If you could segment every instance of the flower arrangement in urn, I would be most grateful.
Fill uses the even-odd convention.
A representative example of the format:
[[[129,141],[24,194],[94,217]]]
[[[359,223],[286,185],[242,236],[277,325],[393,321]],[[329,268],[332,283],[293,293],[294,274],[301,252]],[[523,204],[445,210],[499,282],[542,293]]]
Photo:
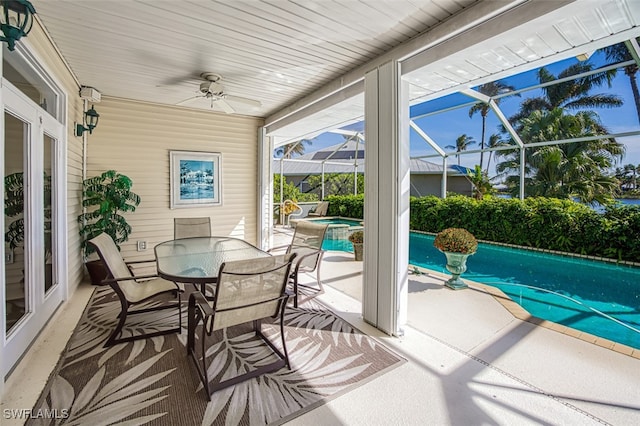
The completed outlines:
[[[438,233],[434,241],[434,246],[444,252],[449,252],[469,254],[473,254],[477,249],[478,244],[476,239],[473,234],[462,228],[448,228]]]
[[[452,277],[446,282],[446,286],[453,289],[457,289],[468,288],[467,284],[460,279],[460,275],[466,270],[466,261],[468,256],[472,255],[476,252],[478,245],[476,238],[471,233],[464,229],[460,228],[447,228],[438,233],[434,241],[434,246],[445,254],[447,261],[446,267],[448,271],[452,273]]]
[[[350,242],[355,243],[363,243],[363,238],[364,234],[363,231],[359,230],[358,230],[351,233],[348,238]]]

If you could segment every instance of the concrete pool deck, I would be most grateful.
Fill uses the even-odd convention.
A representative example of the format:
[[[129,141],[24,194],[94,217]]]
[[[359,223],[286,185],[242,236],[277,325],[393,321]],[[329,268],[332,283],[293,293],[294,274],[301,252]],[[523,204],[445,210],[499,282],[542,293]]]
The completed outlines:
[[[363,321],[361,315],[362,262],[355,262],[351,253],[329,251],[324,257],[321,274],[327,292],[318,298],[331,306],[337,313],[363,331],[376,337],[408,360],[406,364],[294,420],[291,424],[433,424],[437,425],[522,424],[583,425],[587,424],[640,425],[640,351],[619,352],[582,339],[580,332],[548,322],[529,318],[517,304],[510,308],[522,311],[519,319],[504,307],[510,303],[489,291],[490,287],[470,282],[470,289],[454,291],[443,286],[448,276],[436,273],[409,275],[408,320],[404,336],[399,338],[386,336]]]

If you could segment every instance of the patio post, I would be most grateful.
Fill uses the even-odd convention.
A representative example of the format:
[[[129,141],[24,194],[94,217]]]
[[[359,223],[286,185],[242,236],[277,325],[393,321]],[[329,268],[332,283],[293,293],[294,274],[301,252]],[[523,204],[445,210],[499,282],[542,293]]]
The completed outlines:
[[[410,169],[409,140],[409,98],[408,82],[402,82],[399,62],[390,61],[365,74],[365,133],[367,137],[367,153],[365,159],[365,192],[364,221],[365,225],[363,277],[363,314],[364,320],[390,335],[402,335],[407,318]]]
[[[443,156],[442,159],[443,172],[442,176],[441,187],[441,198],[444,199],[446,198],[447,186],[447,166],[448,162],[447,160],[447,156]]]
[[[325,164],[324,160],[321,164],[322,168],[321,175],[321,201],[323,201],[325,197]]]

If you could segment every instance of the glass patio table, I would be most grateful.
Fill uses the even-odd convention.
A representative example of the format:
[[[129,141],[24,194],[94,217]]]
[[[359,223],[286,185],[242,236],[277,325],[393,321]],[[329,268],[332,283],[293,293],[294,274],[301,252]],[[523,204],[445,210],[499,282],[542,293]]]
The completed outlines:
[[[206,284],[216,284],[220,267],[224,262],[271,256],[270,254],[241,239],[226,237],[214,236],[210,237],[202,237],[186,238],[167,241],[159,244],[154,248],[155,252],[158,276],[175,282],[200,284],[202,294],[206,295]]]

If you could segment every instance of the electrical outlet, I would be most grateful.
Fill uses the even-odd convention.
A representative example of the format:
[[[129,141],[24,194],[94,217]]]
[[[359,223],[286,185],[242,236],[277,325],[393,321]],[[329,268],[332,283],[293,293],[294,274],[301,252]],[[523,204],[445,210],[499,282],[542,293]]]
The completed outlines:
[[[5,262],[6,264],[10,264],[14,263],[14,255],[13,250],[10,249],[5,252]]]
[[[137,251],[142,251],[147,249],[147,242],[145,241],[137,241]]]

